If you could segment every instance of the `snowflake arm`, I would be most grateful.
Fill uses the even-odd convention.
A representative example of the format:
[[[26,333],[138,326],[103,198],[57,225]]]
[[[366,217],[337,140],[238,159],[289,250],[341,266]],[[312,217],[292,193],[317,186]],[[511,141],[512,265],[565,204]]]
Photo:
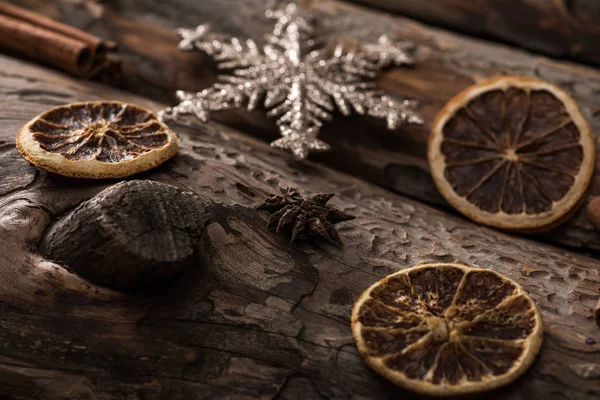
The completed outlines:
[[[180,51],[192,51],[195,47],[195,43],[200,40],[209,32],[210,28],[211,27],[207,24],[197,26],[195,29],[186,29],[182,28],[177,30],[177,33],[181,36],[181,40],[178,46]]]
[[[326,143],[320,140],[313,135],[294,131],[289,128],[280,126],[283,135],[282,138],[278,139],[271,143],[272,147],[292,152],[293,155],[299,159],[304,159],[312,152],[322,152],[330,150],[330,146]]]
[[[421,116],[414,111],[415,106],[415,102],[407,100],[398,101],[385,95],[372,95],[369,101],[368,115],[377,118],[386,120],[388,129],[392,130],[404,124],[421,124],[424,122]]]
[[[344,53],[341,48],[336,50],[332,59],[326,60],[323,64],[324,68],[331,69],[342,68],[345,72],[343,80],[339,83],[334,80],[329,80],[317,77],[315,83],[320,89],[319,99],[331,98],[339,111],[346,116],[354,112],[361,115],[368,115],[375,118],[387,120],[388,129],[394,129],[406,123],[417,124],[423,123],[422,118],[415,112],[416,102],[403,99],[399,100],[384,94],[376,88],[376,84],[371,81],[365,81],[364,78],[374,76],[379,64],[384,61],[374,59],[369,56],[356,53]],[[328,111],[332,111],[328,104],[323,104]]]
[[[399,42],[395,43],[391,41],[387,35],[381,35],[376,43],[367,44],[362,46],[362,51],[366,57],[375,63],[378,69],[386,68],[392,66],[413,65],[415,61],[411,53],[414,46],[412,43],[404,42]]]

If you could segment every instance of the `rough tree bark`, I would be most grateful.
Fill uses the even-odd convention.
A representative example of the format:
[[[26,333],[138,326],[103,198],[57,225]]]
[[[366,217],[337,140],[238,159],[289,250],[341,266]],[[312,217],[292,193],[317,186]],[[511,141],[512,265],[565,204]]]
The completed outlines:
[[[414,0],[350,0],[358,3],[398,13],[427,22],[478,36],[489,37],[509,42],[518,46],[555,57],[563,57],[600,65],[600,49],[597,44],[600,40],[600,3],[595,0],[437,0],[430,1]]]
[[[420,100],[419,110],[425,119],[426,125],[408,127],[395,132],[387,131],[383,123],[362,118],[339,118],[324,130],[322,137],[333,146],[333,151],[324,155],[315,155],[312,159],[397,192],[449,210],[449,206],[438,193],[430,177],[426,160],[426,146],[430,125],[439,109],[460,90],[482,79],[502,74],[528,75],[551,81],[573,94],[591,123],[594,131],[600,131],[600,70],[535,56],[521,51],[432,28],[406,18],[394,17],[353,5],[328,0],[312,2],[312,6],[322,15],[320,31],[341,40],[351,38],[369,41],[383,33],[408,39],[418,44],[419,63],[413,69],[401,68],[393,69],[382,75],[380,85],[391,93]],[[264,17],[265,2],[261,0],[178,0],[168,4],[147,0],[106,2],[105,6],[96,2],[62,0],[51,2],[36,0],[17,0],[18,3],[121,44],[124,67],[124,87],[163,102],[172,101],[175,89],[198,90],[210,84],[215,79],[210,60],[196,52],[184,53],[177,51],[175,28],[209,22],[220,32],[259,39],[273,27]],[[587,252],[600,250],[600,234],[586,219],[582,211],[569,222],[541,238],[552,243],[575,247]],[[277,135],[272,121],[266,120],[260,112],[250,114],[243,111],[214,114],[217,119],[266,140],[274,140]],[[596,176],[589,197],[600,195],[600,176]]]
[[[473,224],[312,162],[299,163],[257,140],[214,123],[173,126],[181,137],[181,151],[163,167],[136,177],[170,184],[195,193],[209,203],[213,221],[207,228],[197,260],[173,280],[151,290],[128,294],[97,286],[38,254],[37,246],[50,223],[116,182],[94,182],[62,178],[36,169],[17,156],[13,141],[19,126],[52,104],[103,98],[131,101],[157,109],[157,104],[95,84],[73,80],[53,72],[0,56],[0,219],[0,398],[25,399],[344,399],[419,398],[389,384],[366,367],[354,346],[349,325],[351,304],[366,287],[387,274],[424,261],[458,261],[501,272],[521,283],[541,308],[546,329],[543,349],[532,369],[512,385],[485,395],[485,399],[562,399],[585,400],[600,398],[600,331],[594,323],[593,309],[599,297],[600,277],[597,260],[529,240],[508,236]],[[279,185],[294,185],[307,193],[337,192],[331,203],[358,219],[338,225],[345,249],[323,243],[291,245],[288,237],[272,234],[265,228],[268,216],[253,209],[265,196],[276,191]]]

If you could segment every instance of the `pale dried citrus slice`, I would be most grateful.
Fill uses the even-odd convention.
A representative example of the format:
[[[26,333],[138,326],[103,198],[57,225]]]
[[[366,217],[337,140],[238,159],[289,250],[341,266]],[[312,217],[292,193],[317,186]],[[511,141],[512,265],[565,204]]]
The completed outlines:
[[[539,231],[551,228],[566,219],[582,201],[591,180],[595,161],[595,145],[589,124],[576,103],[567,93],[552,84],[533,78],[508,76],[492,79],[467,88],[448,103],[439,113],[432,127],[428,153],[430,171],[439,190],[449,203],[465,215],[481,223],[500,228],[519,231]]]
[[[74,103],[54,108],[42,113],[23,126],[17,136],[17,149],[25,159],[37,166],[60,175],[83,178],[118,178],[131,175],[154,168],[167,160],[177,152],[178,146],[177,136],[151,112],[131,104],[112,101],[96,101],[83,103]]]
[[[525,372],[537,355],[543,340],[543,325],[539,311],[521,286],[496,272],[457,264],[423,264],[388,276],[373,285],[362,294],[354,306],[352,316],[352,329],[359,351],[369,366],[397,385],[426,395],[445,396],[482,392],[508,384]]]

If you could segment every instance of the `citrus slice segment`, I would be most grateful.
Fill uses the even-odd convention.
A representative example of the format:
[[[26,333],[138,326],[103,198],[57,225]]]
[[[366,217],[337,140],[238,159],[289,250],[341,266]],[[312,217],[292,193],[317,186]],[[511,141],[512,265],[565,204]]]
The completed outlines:
[[[523,288],[512,280],[493,271],[456,264],[422,264],[388,276],[374,284],[363,293],[355,304],[352,313],[352,329],[359,351],[369,366],[395,384],[422,394],[437,396],[450,396],[489,391],[514,381],[531,365],[540,349],[543,339],[543,323],[538,309]]]
[[[508,76],[485,81],[465,89],[448,103],[439,113],[433,125],[429,141],[428,157],[431,174],[440,192],[452,206],[470,218],[481,223],[499,228],[518,231],[541,231],[549,229],[564,221],[581,202],[590,183],[595,161],[595,144],[589,124],[574,100],[561,89],[549,83],[533,78]]]
[[[142,172],[160,165],[174,155],[178,148],[178,137],[150,111],[131,104],[112,101],[97,101],[82,103],[74,103],[54,108],[39,115],[23,126],[17,136],[17,149],[26,160],[39,167],[61,175],[82,178],[119,178]]]

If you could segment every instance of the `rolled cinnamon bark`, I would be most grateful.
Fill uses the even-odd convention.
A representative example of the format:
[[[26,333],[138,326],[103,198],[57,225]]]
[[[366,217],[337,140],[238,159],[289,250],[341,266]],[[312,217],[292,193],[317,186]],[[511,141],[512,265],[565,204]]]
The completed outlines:
[[[115,49],[115,44],[106,42],[99,38],[77,29],[7,3],[0,0],[0,47],[39,61],[47,63],[77,76],[89,78],[102,73],[104,69],[113,69],[119,62],[106,56],[108,52]]]

